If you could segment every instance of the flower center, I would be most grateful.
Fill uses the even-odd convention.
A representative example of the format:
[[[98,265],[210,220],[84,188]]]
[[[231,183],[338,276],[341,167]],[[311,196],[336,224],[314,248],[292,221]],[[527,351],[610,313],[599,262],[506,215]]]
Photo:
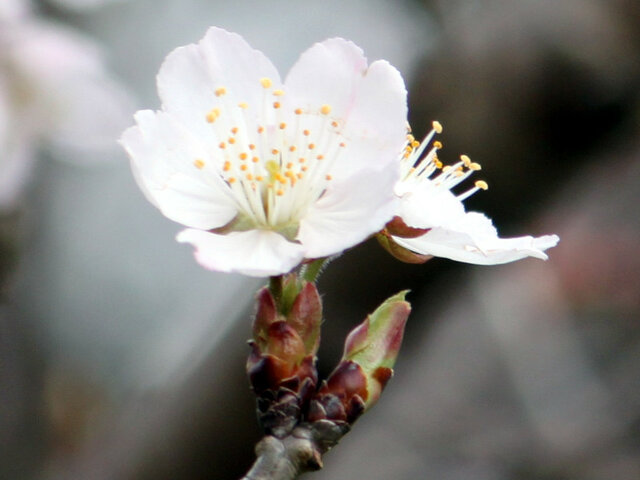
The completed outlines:
[[[310,205],[322,196],[332,178],[332,171],[337,160],[346,146],[346,141],[341,131],[344,121],[332,115],[332,108],[328,103],[312,108],[303,108],[287,105],[284,90],[272,88],[273,82],[268,77],[259,80],[263,90],[262,99],[257,106],[233,99],[224,86],[218,86],[214,91],[219,102],[203,116],[218,141],[217,150],[211,153],[211,158],[217,173],[224,180],[241,216],[246,218],[255,227],[287,232],[296,231],[300,220]],[[199,158],[193,161],[194,168],[205,169],[208,162]]]

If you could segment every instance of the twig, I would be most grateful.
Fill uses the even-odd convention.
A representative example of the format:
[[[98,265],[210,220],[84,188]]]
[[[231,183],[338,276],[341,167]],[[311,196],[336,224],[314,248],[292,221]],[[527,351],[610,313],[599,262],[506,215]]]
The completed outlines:
[[[349,427],[345,425],[338,425],[330,421],[322,420],[311,424],[301,424],[293,430],[291,434],[281,439],[270,435],[263,437],[256,446],[256,454],[257,458],[250,470],[241,480],[293,480],[303,473],[322,469],[322,462],[321,458],[324,453],[337,444],[341,437],[349,431]]]

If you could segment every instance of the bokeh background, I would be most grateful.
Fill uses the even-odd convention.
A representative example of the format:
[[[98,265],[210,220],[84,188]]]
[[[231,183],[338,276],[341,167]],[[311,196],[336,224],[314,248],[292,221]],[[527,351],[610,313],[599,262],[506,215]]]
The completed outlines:
[[[42,479],[238,479],[253,461],[253,446],[260,436],[244,371],[253,295],[260,281],[205,271],[195,264],[189,247],[173,241],[179,226],[166,219],[144,200],[115,141],[136,108],[158,108],[154,77],[164,56],[177,46],[197,41],[212,24],[240,33],[285,72],[305,47],[331,36],[347,37],[363,47],[369,59],[386,58],[400,69],[408,85],[412,126],[419,138],[436,118],[444,124],[442,160],[452,162],[463,152],[479,163],[491,189],[466,201],[468,208],[487,212],[503,235],[558,233],[562,239],[546,263],[531,259],[499,267],[477,267],[435,259],[421,266],[399,264],[374,243],[363,244],[334,261],[319,281],[326,308],[319,369],[327,375],[340,356],[344,335],[385,297],[408,287],[414,308],[394,377],[380,402],[325,459],[325,468],[313,478],[483,480],[635,480],[640,476],[640,2],[636,0],[330,0],[320,1],[112,0],[45,0],[33,3],[27,22],[56,26],[102,52],[99,83],[119,92],[104,105],[85,92],[81,126],[97,126],[109,140],[84,152],[86,131],[65,132],[76,141],[75,156],[51,145],[58,137],[49,125],[27,142],[34,160],[28,180],[0,218],[0,479]],[[9,115],[0,100],[0,157],[9,155],[2,128],[14,121],[12,138],[29,129],[31,117]],[[74,73],[41,96],[65,92],[65,106],[74,103]],[[9,35],[2,9],[16,0],[0,0],[0,46]],[[0,81],[14,74],[0,50]]]

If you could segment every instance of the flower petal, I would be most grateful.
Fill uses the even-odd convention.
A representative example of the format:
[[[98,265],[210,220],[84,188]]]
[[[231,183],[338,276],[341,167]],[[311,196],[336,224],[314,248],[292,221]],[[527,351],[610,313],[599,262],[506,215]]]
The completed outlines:
[[[306,216],[301,221],[297,239],[304,245],[306,258],[318,258],[338,253],[365,240],[368,236],[382,229],[394,214],[397,209],[396,199],[393,193],[393,186],[397,177],[397,166],[391,163],[384,171],[366,170],[347,179],[333,182],[321,198],[309,208]]]
[[[507,263],[531,256],[542,259],[549,258],[543,251],[556,245],[560,239],[555,235],[549,235],[535,238],[530,236],[511,238],[499,238],[491,220],[478,212],[469,212],[447,227],[437,227],[420,237],[412,239],[393,238],[399,245],[420,254],[437,256],[468,263],[487,265]]]
[[[124,132],[121,142],[130,156],[135,178],[148,199],[170,219],[191,227],[209,229],[223,226],[234,218],[238,212],[236,205],[228,195],[226,185],[219,176],[215,167],[207,167],[207,151],[196,138],[187,131],[166,112],[138,111],[135,117],[138,125],[130,128]],[[195,163],[199,159],[204,162],[204,168],[198,168]]]
[[[418,228],[426,228],[445,227],[454,223],[465,214],[464,206],[451,191],[445,188],[435,186],[431,181],[422,181],[413,188],[406,189],[401,196],[398,213],[407,226]],[[399,188],[407,187],[400,182],[396,187],[396,193],[399,193]]]
[[[198,262],[204,267],[215,271],[240,273],[251,276],[262,277],[281,274],[289,271],[299,264],[304,258],[304,249],[300,244],[289,242],[281,235],[272,231],[264,230],[253,230],[241,232],[234,232],[224,235],[220,235],[196,229],[186,229],[178,234],[177,241],[185,243],[190,243],[196,247],[195,255]]]
[[[405,143],[407,106],[405,85],[399,72],[385,61],[376,61],[369,67],[361,49],[351,42],[337,37],[315,45],[303,53],[288,75],[285,82],[287,106],[291,109],[300,108],[305,111],[318,112],[325,105],[330,107],[329,117],[337,122],[337,129],[345,139],[345,149],[341,155],[349,161],[341,162],[339,169],[331,174],[345,179],[361,168],[383,168],[388,162],[393,162]],[[325,117],[318,115],[314,128],[323,128]]]
[[[177,48],[168,55],[161,67],[157,79],[158,91],[163,104],[163,109],[171,113],[194,133],[203,139],[211,138],[212,145],[219,143],[211,125],[205,121],[206,114],[216,107],[220,107],[225,115],[225,105],[237,106],[238,102],[245,102],[258,112],[263,100],[264,89],[260,83],[260,78],[267,77],[271,79],[275,87],[281,84],[279,74],[268,58],[261,52],[252,48],[242,37],[219,28],[211,27],[199,43]],[[216,89],[221,87],[226,88],[226,94],[220,97],[216,96]],[[234,114],[239,113],[236,108]]]

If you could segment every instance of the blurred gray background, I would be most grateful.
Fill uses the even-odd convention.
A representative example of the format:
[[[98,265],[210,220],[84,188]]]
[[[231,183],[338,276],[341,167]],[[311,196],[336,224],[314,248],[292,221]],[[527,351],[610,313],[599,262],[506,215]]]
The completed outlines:
[[[491,190],[468,199],[466,207],[487,212],[503,235],[559,233],[561,241],[546,263],[532,260],[496,267],[476,267],[435,259],[421,266],[399,264],[372,241],[348,252],[332,263],[318,284],[326,302],[319,369],[327,375],[340,356],[345,334],[387,296],[409,287],[414,308],[395,374],[380,402],[325,459],[325,468],[313,478],[484,480],[634,480],[640,477],[640,146],[640,2],[629,0],[416,0],[300,1],[118,0],[83,9],[80,1],[39,2],[37,15],[82,31],[103,46],[113,75],[131,90],[139,108],[158,108],[154,77],[165,55],[175,47],[197,41],[211,24],[238,32],[286,72],[303,49],[330,36],[343,36],[361,45],[370,60],[384,57],[401,70],[409,88],[411,122],[418,138],[436,118],[444,124],[442,160],[449,164],[464,152],[480,163]],[[125,155],[114,147],[113,161],[88,167],[66,163],[43,151],[22,203],[0,221],[2,284],[0,314],[0,479],[237,479],[248,469],[259,434],[244,370],[253,294],[261,281],[202,270],[193,260],[190,248],[173,240],[180,228],[147,203],[133,181]]]

